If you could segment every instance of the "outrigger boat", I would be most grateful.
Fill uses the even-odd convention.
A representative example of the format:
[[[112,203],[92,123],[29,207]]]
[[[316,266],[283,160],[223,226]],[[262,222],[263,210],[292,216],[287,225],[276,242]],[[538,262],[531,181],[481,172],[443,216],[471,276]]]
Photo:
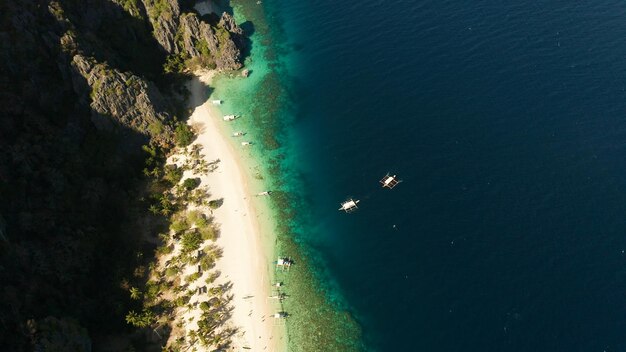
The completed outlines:
[[[277,319],[284,319],[288,317],[288,314],[285,312],[278,312],[272,315],[272,316]]]
[[[222,103],[222,101],[220,100],[213,100],[210,102],[214,105],[221,105]]]
[[[271,193],[271,191],[264,191],[259,193],[255,194],[258,196],[269,196]]]
[[[290,267],[294,262],[288,257],[279,257],[276,263],[277,267],[282,267],[284,270],[285,268],[289,269]]]
[[[235,137],[240,137],[245,135],[245,133],[244,132],[236,131],[238,132],[234,132],[233,135]]]
[[[277,294],[270,296],[267,298],[274,299],[279,299],[277,300],[281,301],[287,298],[287,295],[284,293],[277,293]]]
[[[238,116],[234,115],[225,115],[224,117],[223,115],[223,120],[226,121],[232,121],[238,118]]]
[[[252,142],[244,141],[246,142],[241,142],[241,145],[244,146],[248,146],[252,145]]]
[[[361,202],[359,201],[361,200],[355,200],[351,198],[341,203],[341,207],[337,210],[342,210],[346,212],[346,213],[350,213],[358,209],[357,203]]]
[[[379,181],[381,183],[383,188],[387,188],[392,189],[398,184],[403,181],[397,179],[397,175],[390,176],[389,172]]]

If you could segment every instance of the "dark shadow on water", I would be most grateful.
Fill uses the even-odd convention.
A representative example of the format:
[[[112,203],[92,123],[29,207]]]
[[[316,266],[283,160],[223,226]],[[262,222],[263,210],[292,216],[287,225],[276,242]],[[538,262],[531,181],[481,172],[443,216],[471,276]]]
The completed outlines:
[[[252,36],[255,32],[255,28],[253,23],[252,22],[248,20],[240,24],[239,27],[244,31],[244,35],[248,36],[248,37]]]
[[[252,48],[253,43],[250,38],[255,32],[255,28],[254,23],[248,20],[244,22],[239,25],[243,31],[243,35],[235,38],[239,43],[238,43],[241,49],[242,61],[246,58],[250,56]]]

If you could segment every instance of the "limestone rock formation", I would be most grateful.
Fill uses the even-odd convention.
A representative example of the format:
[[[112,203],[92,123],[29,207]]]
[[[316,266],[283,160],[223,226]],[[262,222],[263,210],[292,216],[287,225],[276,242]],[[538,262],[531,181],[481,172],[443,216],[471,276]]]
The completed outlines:
[[[179,4],[177,0],[143,0],[148,16],[153,28],[154,36],[167,54],[180,55],[188,59],[201,58],[204,65],[214,65],[217,70],[236,70],[242,68],[240,47],[242,43],[239,39],[244,32],[237,25],[233,17],[227,13],[222,14],[220,21],[215,27],[201,20],[195,13],[181,13]]]
[[[178,0],[142,0],[153,28],[153,34],[155,38],[167,53],[177,53],[178,51],[175,38],[178,31],[180,12],[180,8]]]
[[[211,60],[215,65],[218,70],[235,70],[243,67],[240,61],[241,55],[240,51],[232,39],[230,32],[220,25],[216,27],[211,27],[207,23],[200,21],[196,14],[188,13],[180,17],[180,30],[181,46],[180,50],[191,57],[202,57],[210,56]],[[234,25],[235,30],[241,30]]]
[[[72,78],[76,95],[83,96],[89,92],[93,124],[99,129],[111,131],[115,129],[118,124],[132,129],[142,134],[155,138],[163,138],[167,130],[171,131],[167,124],[170,118],[168,112],[171,108],[158,89],[152,84],[133,74],[121,72],[82,54],[77,54],[72,59],[71,66],[76,74]],[[167,143],[168,139],[164,139],[161,143]]]

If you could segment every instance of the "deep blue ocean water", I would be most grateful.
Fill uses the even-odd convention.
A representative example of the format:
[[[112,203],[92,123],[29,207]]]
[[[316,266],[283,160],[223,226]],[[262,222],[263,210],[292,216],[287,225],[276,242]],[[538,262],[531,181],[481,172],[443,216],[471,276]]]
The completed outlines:
[[[434,0],[346,1],[317,0],[300,2],[269,2],[289,40],[289,50],[294,53],[292,99],[311,217],[315,220],[301,240],[318,258],[318,269],[341,302],[358,319],[368,348],[381,351],[626,351],[626,47],[626,2],[609,0],[581,1],[483,1]],[[381,189],[377,181],[389,170],[405,181],[392,191]],[[339,203],[349,195],[362,200],[359,211],[349,215],[338,212]]]

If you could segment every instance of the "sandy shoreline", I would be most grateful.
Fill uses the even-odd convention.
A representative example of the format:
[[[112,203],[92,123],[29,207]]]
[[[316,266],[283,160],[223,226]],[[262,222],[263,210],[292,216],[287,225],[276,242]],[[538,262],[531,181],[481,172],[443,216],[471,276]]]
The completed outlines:
[[[284,351],[286,345],[284,325],[271,316],[277,312],[269,298],[272,294],[271,290],[270,263],[274,258],[269,258],[263,249],[263,240],[271,240],[270,234],[262,233],[251,198],[254,193],[250,191],[238,156],[226,136],[221,133],[218,124],[222,122],[221,115],[211,106],[205,91],[211,80],[211,73],[204,73],[198,77],[194,76],[188,86],[191,93],[190,102],[196,108],[190,118],[189,123],[198,128],[198,139],[194,142],[203,146],[202,153],[208,162],[220,159],[217,170],[201,176],[202,185],[208,186],[212,199],[224,199],[223,206],[213,211],[214,221],[219,225],[220,235],[216,244],[223,249],[223,257],[216,262],[216,269],[221,272],[219,283],[232,282],[232,288],[230,293],[234,295],[232,302],[234,309],[229,323],[239,329],[233,340],[234,351]]]

